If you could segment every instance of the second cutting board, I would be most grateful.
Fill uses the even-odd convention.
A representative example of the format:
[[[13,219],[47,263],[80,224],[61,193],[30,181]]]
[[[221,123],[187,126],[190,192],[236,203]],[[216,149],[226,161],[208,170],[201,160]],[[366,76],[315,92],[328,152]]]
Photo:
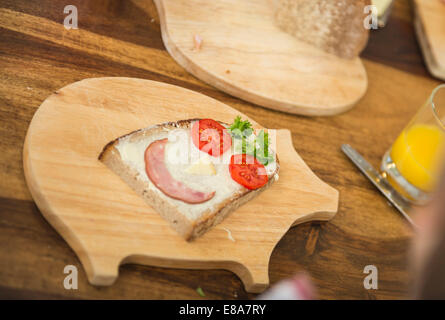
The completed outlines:
[[[158,9],[164,43],[168,51],[177,62],[196,77],[234,96],[265,107],[290,113],[316,116],[323,115],[332,115],[348,110],[363,96],[367,88],[367,74],[360,59],[344,60],[297,40],[277,27],[274,22],[272,3],[268,0],[220,0],[216,1],[200,0],[154,0]],[[202,40],[201,50],[196,50],[194,44],[194,36],[199,36]]]
[[[427,67],[432,75],[440,79],[445,80],[445,4],[438,0],[414,0],[415,18],[415,27],[417,35]]]

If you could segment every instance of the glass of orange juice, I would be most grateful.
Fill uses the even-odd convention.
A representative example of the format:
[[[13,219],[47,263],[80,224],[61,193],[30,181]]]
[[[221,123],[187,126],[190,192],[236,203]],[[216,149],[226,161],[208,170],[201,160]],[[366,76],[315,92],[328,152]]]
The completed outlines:
[[[445,83],[435,89],[427,101],[400,134],[391,147],[385,154],[382,161],[381,168],[383,174],[394,188],[404,197],[408,200],[416,204],[422,204],[428,201],[430,195],[434,190],[441,175],[441,171],[445,165]]]

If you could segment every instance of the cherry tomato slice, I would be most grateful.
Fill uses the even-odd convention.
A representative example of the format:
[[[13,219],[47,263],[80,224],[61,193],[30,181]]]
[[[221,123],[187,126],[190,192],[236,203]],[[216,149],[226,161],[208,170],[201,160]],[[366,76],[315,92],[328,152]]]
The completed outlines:
[[[268,178],[266,170],[263,164],[262,164],[254,157],[250,155],[242,154],[237,154],[231,156],[231,162],[229,168],[230,173],[233,180],[250,190],[257,189],[263,186],[268,182]]]
[[[191,131],[192,133],[192,140],[195,146],[202,151],[207,153],[212,156],[217,157],[221,155],[230,148],[232,143],[232,139],[230,134],[225,127],[216,121],[211,119],[203,119],[193,123]]]

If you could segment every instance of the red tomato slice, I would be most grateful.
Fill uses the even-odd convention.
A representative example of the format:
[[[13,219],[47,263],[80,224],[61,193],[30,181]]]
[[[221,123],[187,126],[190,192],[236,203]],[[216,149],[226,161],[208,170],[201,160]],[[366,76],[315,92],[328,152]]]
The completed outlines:
[[[192,133],[192,138],[194,145],[202,151],[207,153],[212,156],[217,157],[221,155],[231,147],[232,140],[231,136],[225,127],[216,121],[211,119],[203,119],[193,123],[191,131]]]
[[[250,155],[242,154],[237,154],[231,156],[231,162],[229,168],[230,173],[233,180],[250,190],[257,189],[263,186],[268,182],[268,178],[266,170],[263,164],[259,163],[256,158]]]

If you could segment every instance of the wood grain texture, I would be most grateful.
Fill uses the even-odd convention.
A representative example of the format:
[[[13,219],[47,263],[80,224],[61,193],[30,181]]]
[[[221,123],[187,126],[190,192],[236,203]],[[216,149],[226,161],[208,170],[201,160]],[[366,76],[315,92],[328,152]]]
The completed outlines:
[[[331,115],[343,112],[351,108],[365,94],[367,86],[366,72],[359,58],[348,60],[339,58],[298,40],[283,31],[275,24],[272,5],[269,0],[253,0],[245,1],[229,0],[217,1],[195,0],[155,0],[158,9],[164,43],[168,51],[177,62],[196,77],[223,91],[247,101],[269,108],[295,114],[314,115]],[[200,50],[196,50],[193,39],[196,34],[203,40]]]
[[[23,144],[28,126],[36,109],[48,96],[61,87],[86,78],[113,76],[135,77],[165,82],[197,91],[225,103],[252,118],[265,127],[290,129],[295,149],[318,177],[340,191],[339,212],[329,223],[306,223],[290,229],[278,244],[271,255],[269,273],[271,285],[302,270],[309,273],[318,290],[318,296],[323,299],[399,299],[407,296],[410,279],[407,260],[412,232],[407,224],[340,151],[341,143],[350,143],[377,168],[383,154],[431,93],[440,82],[430,76],[425,66],[415,37],[411,1],[397,0],[387,26],[383,29],[371,32],[370,41],[362,56],[369,80],[369,90],[355,108],[341,115],[330,117],[302,117],[265,109],[226,94],[198,80],[177,64],[164,49],[156,8],[150,0],[110,0],[106,1],[72,0],[79,13],[79,30],[66,31],[62,25],[66,0],[0,0],[0,187],[0,240],[4,245],[0,246],[0,296],[7,298],[174,299],[204,299],[196,293],[196,287],[202,287],[208,299],[248,299],[256,296],[246,292],[239,278],[227,270],[188,270],[132,265],[121,265],[118,280],[111,287],[98,287],[90,285],[77,257],[67,244],[45,220],[33,202],[24,179],[22,160]],[[379,290],[366,290],[363,286],[363,268],[369,264],[377,265],[379,272]],[[79,267],[79,290],[63,289],[63,268],[69,264]]]
[[[98,156],[104,145],[118,137],[141,128],[165,122],[196,118],[210,118],[229,123],[238,115],[245,116],[228,106],[195,92],[163,83],[132,78],[98,78],[80,81],[58,90],[39,107],[29,127],[24,147],[24,169],[28,186],[35,201],[45,217],[70,245],[80,258],[92,285],[111,285],[117,278],[119,265],[126,263],[136,263],[168,267],[198,269],[226,269],[234,272],[241,278],[248,292],[262,292],[268,285],[268,266],[271,253],[278,242],[291,226],[314,220],[323,221],[333,218],[338,208],[338,192],[316,177],[294,150],[289,130],[277,130],[276,135],[276,150],[280,160],[280,179],[266,191],[237,210],[229,217],[197,240],[188,243],[174,231],[164,219],[111,171],[98,161]],[[235,241],[229,239],[226,229],[230,231]],[[256,121],[251,122],[258,128]]]
[[[415,0],[415,26],[417,34],[427,66],[432,75],[445,81],[445,4],[439,0]]]

